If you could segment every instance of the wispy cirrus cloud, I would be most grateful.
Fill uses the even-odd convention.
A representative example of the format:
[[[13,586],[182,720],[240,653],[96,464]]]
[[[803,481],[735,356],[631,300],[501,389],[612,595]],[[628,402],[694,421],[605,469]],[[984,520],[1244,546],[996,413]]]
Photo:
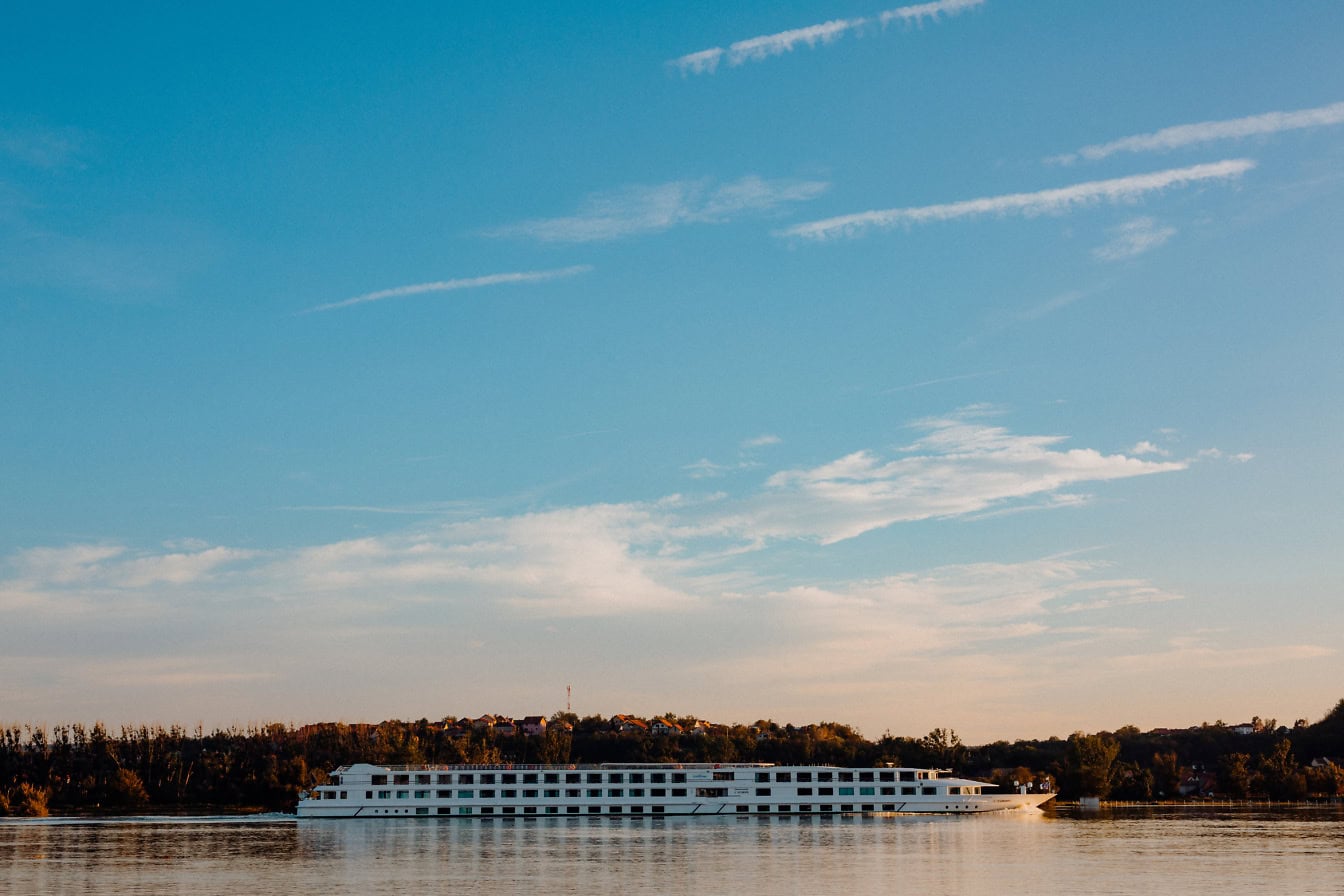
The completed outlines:
[[[30,126],[0,129],[0,156],[7,156],[32,167],[48,170],[76,167],[82,167],[81,157],[88,142],[88,135],[76,128],[61,127]]]
[[[645,233],[661,232],[677,226],[689,224],[720,223],[745,214],[769,212],[787,204],[812,200],[829,188],[828,182],[790,179],[769,179],[749,175],[730,182],[716,183],[708,179],[675,181],[656,185],[630,185],[618,190],[589,196],[574,215],[529,220],[488,230],[484,234],[494,237],[527,237],[546,242],[576,243],[608,241]]]
[[[926,206],[867,211],[799,224],[782,232],[786,236],[820,241],[857,236],[871,229],[880,229],[993,215],[1016,215],[1031,216],[1062,213],[1076,207],[1102,203],[1114,204],[1136,201],[1145,195],[1201,182],[1232,180],[1254,168],[1256,163],[1248,158],[1223,161],[1118,178],[1080,183],[1065,187],[1026,193],[1009,194]]]
[[[984,4],[985,0],[938,0],[884,11],[875,16],[839,19],[733,42],[727,49],[715,47],[690,53],[670,61],[669,66],[677,68],[682,75],[714,73],[722,61],[734,67],[788,53],[801,46],[813,47],[832,43],[848,33],[861,31],[874,25],[884,28],[893,23],[921,25],[924,20],[935,20],[944,15],[951,16]]]
[[[1099,260],[1108,261],[1118,261],[1136,257],[1164,244],[1176,233],[1176,229],[1169,226],[1159,225],[1153,217],[1138,217],[1125,222],[1112,229],[1112,239],[1104,245],[1092,250],[1092,255]]]
[[[1278,111],[1234,119],[1207,121],[1170,127],[1150,133],[1129,136],[1105,143],[1086,146],[1072,153],[1051,157],[1046,162],[1069,164],[1081,159],[1095,161],[1120,153],[1163,151],[1222,140],[1236,139],[1339,124],[1344,122],[1344,101],[1324,106],[1294,111]]]
[[[537,283],[566,278],[593,271],[592,265],[575,265],[568,267],[548,270],[501,273],[465,278],[408,285],[370,292],[339,301],[315,306],[307,309],[303,313],[311,313],[338,309],[366,303],[432,292],[445,292],[508,284]]]
[[[1105,454],[1093,448],[1060,448],[1066,437],[1016,434],[983,421],[984,409],[969,408],[949,416],[918,422],[921,437],[889,459],[871,450],[861,450],[816,467],[779,471],[767,479],[765,491],[748,501],[736,525],[755,538],[812,538],[828,545],[902,522],[967,516],[1037,502],[1037,506],[1071,506],[1077,502],[1046,500],[1076,485],[1186,469],[1186,461],[1153,462],[1122,454]]]

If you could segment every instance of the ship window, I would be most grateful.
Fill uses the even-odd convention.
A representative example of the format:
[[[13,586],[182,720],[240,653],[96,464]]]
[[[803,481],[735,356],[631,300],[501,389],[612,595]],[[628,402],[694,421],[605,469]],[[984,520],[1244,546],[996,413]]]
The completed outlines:
[[[725,772],[717,771],[713,773],[713,780],[718,781],[734,781],[734,773],[730,771]]]
[[[839,811],[847,813],[853,811],[853,804],[842,804]]]
[[[608,790],[608,797],[619,798],[624,796],[623,789],[619,788],[613,788]]]
[[[447,815],[452,814],[453,810],[451,807],[441,807],[436,808],[436,813],[440,815]]]
[[[825,813],[829,813],[834,811],[832,805],[824,804],[819,807],[819,811]]]
[[[415,784],[426,785],[430,784],[430,775],[426,774],[417,774],[415,777]]]
[[[664,813],[666,807],[660,806],[653,806],[651,811],[655,814],[660,814]]]
[[[864,804],[860,806],[862,812],[870,812],[874,811],[874,805],[870,804]]]
[[[619,814],[623,811],[621,806],[610,806],[609,809],[609,814]]]
[[[545,773],[543,777],[544,781],[542,782],[549,784],[559,783],[559,777],[558,773]]]
[[[579,783],[581,779],[580,775],[576,773],[567,773],[565,777],[565,783]]]
[[[914,795],[916,792],[916,788],[912,786],[902,786],[901,789],[901,795]]]
[[[347,795],[347,791],[342,790],[339,795],[340,799],[344,800],[348,798]]]
[[[452,782],[450,774],[438,774],[436,780],[435,784],[442,785],[450,785]]]
[[[429,807],[417,807],[415,811],[415,815],[429,815]]]
[[[546,789],[544,793],[545,798],[559,798],[559,789]]]
[[[501,775],[501,784],[517,784],[517,775],[512,773],[506,773]]]
[[[890,771],[879,772],[879,781],[886,782],[893,782],[895,779],[895,774]]]
[[[578,814],[580,811],[580,807],[576,806],[566,806],[566,814]]]
[[[405,790],[396,790],[396,799],[409,799],[409,791]]]
[[[630,788],[629,791],[629,796],[634,797],[642,797],[646,794],[643,788]]]
[[[598,814],[602,811],[600,806],[588,806],[587,810],[589,814]]]
[[[788,772],[779,772],[774,776],[777,783],[792,782],[792,774]]]
[[[859,782],[871,782],[874,780],[874,776],[873,772],[859,772]]]
[[[388,790],[379,790],[378,793],[378,799],[390,799],[392,791]]]
[[[781,813],[787,813],[791,811],[791,807],[787,804],[783,804],[778,806],[778,811]],[[767,806],[762,808],[768,808]]]
[[[534,773],[523,774],[523,784],[534,784],[538,783],[538,776]]]
[[[482,807],[480,810],[481,814],[486,815],[490,815],[494,813],[494,807]]]
[[[387,775],[375,775],[377,774],[371,776],[371,784],[375,786],[383,785],[387,785]]]
[[[881,795],[888,796],[895,795],[895,788],[891,786],[885,786],[880,788]]]
[[[674,772],[672,775],[672,783],[685,783],[687,779],[685,772]]]
[[[495,798],[496,794],[496,791],[492,789],[482,789],[480,792],[480,797],[489,799],[490,798]]]
[[[336,793],[333,791],[324,791],[326,792],[319,791],[318,798],[327,800],[336,799]]]
[[[469,815],[473,814],[473,807],[459,807],[458,812],[459,815]]]
[[[736,806],[736,813],[746,813],[750,811],[750,807],[748,805],[740,804]]]
[[[813,788],[809,787],[797,787],[797,796],[813,796]]]
[[[517,797],[517,791],[514,789],[505,789],[501,791],[501,796],[504,798],[508,798],[512,799]]]
[[[406,785],[410,783],[408,774],[398,774],[394,775],[393,784],[396,785]]]
[[[922,787],[921,790],[922,795],[936,795],[938,791],[936,787]]]
[[[653,797],[666,797],[666,788],[652,788],[650,791],[650,795]]]
[[[642,773],[635,772],[630,774],[629,779],[629,783],[644,783],[644,774]]]
[[[524,814],[531,814],[533,815],[537,813],[536,807],[532,806],[524,807]]]
[[[587,783],[601,783],[602,779],[601,774],[595,773],[589,773],[587,776]]]
[[[491,773],[485,773],[481,775],[481,784],[495,784],[495,775]]]
[[[883,812],[896,812],[895,804],[883,804]]]
[[[817,789],[818,796],[827,796],[834,795],[834,788],[830,787],[821,787]]]
[[[812,806],[808,804],[801,804],[797,810],[801,813],[808,813],[812,811]]]
[[[430,795],[430,791],[426,790],[416,790],[414,793],[414,799],[427,799]]]
[[[504,815],[505,814],[511,815],[516,813],[516,808],[512,806],[503,807],[502,811]]]
[[[608,775],[608,783],[623,783],[623,773],[612,773]]]
[[[763,804],[756,807],[756,811],[760,813],[765,813],[769,812],[770,806]]]
[[[474,797],[474,790],[459,790],[457,793],[457,797],[460,799],[470,799]]]
[[[523,797],[528,798],[535,799],[538,795],[538,791],[534,789],[523,790]]]
[[[452,794],[451,790],[445,790],[441,789],[436,791],[435,796],[439,799],[446,799],[451,798]]]
[[[366,791],[366,794],[365,799],[372,799],[373,797],[373,791]]]
[[[665,773],[659,772],[650,773],[650,779],[651,783],[666,783],[666,777]]]
[[[915,780],[915,775],[913,771],[900,771],[900,781],[911,781]]]
[[[459,775],[458,784],[473,784],[475,783],[473,774],[468,773]]]
[[[645,811],[643,806],[630,806],[629,811],[633,814],[641,814]]]
[[[599,798],[602,796],[602,792],[600,788],[592,788],[587,790],[587,796],[591,798]]]
[[[812,782],[812,773],[808,772],[799,772],[797,775],[797,781],[801,783],[806,782]],[[825,779],[829,779],[829,775],[827,775]]]
[[[829,782],[833,780],[834,776],[832,772],[819,772],[817,775],[818,782]]]
[[[717,787],[701,787],[696,789],[696,797],[720,798],[727,795],[727,788]]]
[[[853,772],[840,772],[838,776],[838,780],[844,782],[851,782],[854,780],[854,776]]]
[[[755,772],[755,781],[759,783],[768,782],[769,780],[769,772]]]
[[[545,809],[545,814],[558,814],[560,808],[556,806],[546,806]]]
[[[673,788],[671,791],[671,795],[674,797],[685,797],[687,794],[687,788]]]
[[[948,789],[948,793],[951,795],[959,795],[961,792],[961,788],[956,786],[950,786]]]

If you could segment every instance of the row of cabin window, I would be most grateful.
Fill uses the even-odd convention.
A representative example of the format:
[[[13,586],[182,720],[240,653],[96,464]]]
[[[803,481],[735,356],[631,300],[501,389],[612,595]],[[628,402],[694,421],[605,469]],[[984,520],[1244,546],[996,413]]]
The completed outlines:
[[[585,789],[568,789],[564,791],[564,798],[641,798],[647,796],[656,798],[663,797],[686,797],[687,788],[610,788],[605,791],[599,788]],[[512,799],[519,797],[519,791],[512,789],[495,790],[483,789],[478,791],[472,790],[435,790],[431,798],[444,799],[493,799],[497,798]],[[365,799],[431,799],[430,790],[410,790],[379,790],[375,791],[365,791]],[[562,792],[556,788],[542,791],[524,789],[520,795],[525,799],[545,798],[549,799],[560,798]],[[324,799],[336,799],[336,791],[323,791]],[[340,799],[347,799],[347,791],[340,791]]]
[[[597,806],[582,807],[576,806],[512,807],[501,807],[478,807],[437,807],[435,814],[467,816],[473,815],[488,816],[497,814],[505,816],[521,815],[575,815],[584,814],[595,815],[604,814],[604,808]],[[782,804],[775,807],[774,814],[849,813],[857,808],[852,804],[822,804],[815,807],[809,804],[800,804],[795,809],[792,805]],[[645,806],[611,806],[605,808],[605,815],[645,815]],[[736,813],[771,813],[771,807],[767,805],[751,806],[743,804],[735,807]],[[857,807],[860,812],[874,812],[880,810],[877,804],[862,804]],[[374,814],[408,814],[410,810],[374,810]],[[897,812],[898,808],[896,804],[881,804],[880,812]],[[430,815],[430,807],[417,807],[414,811],[416,815]],[[652,806],[649,814],[664,814],[665,808],[661,806]]]
[[[370,782],[373,786],[388,785],[390,776],[392,786],[418,784],[422,785],[481,784],[524,784],[633,783],[686,783],[686,772],[612,772],[604,773],[594,772],[582,773],[578,772],[516,773],[474,772],[453,774],[441,773],[432,775],[427,773],[407,774],[373,774]],[[333,776],[332,783],[340,784],[340,776]]]
[[[761,771],[755,773],[755,781],[759,784],[773,780],[777,783],[810,783],[814,781],[822,783],[835,781],[844,782],[854,782],[856,778],[860,782],[890,782],[901,781],[916,781],[929,777],[929,773],[910,770],[898,771],[843,771],[833,772],[829,771],[815,772],[775,772]]]

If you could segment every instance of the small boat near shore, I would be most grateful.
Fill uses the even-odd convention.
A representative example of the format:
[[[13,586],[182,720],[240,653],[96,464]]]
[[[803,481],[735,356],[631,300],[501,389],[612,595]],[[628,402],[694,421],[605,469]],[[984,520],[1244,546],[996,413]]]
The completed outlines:
[[[305,818],[456,817],[461,818],[589,816],[646,817],[725,815],[847,815],[964,814],[1037,808],[1055,797],[1051,792],[1002,792],[982,782],[953,777],[946,770],[890,767],[858,768],[750,763],[607,763],[599,765],[376,765],[361,763],[336,768],[327,782],[301,795],[296,814]]]

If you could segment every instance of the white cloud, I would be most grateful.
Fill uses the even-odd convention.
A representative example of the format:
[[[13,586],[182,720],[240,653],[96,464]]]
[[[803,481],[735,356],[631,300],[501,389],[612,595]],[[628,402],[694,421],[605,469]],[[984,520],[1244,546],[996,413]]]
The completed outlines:
[[[822,194],[829,186],[827,182],[785,179],[767,180],[753,174],[731,182],[716,184],[708,180],[684,180],[655,185],[631,185],[614,192],[589,196],[575,215],[556,218],[536,219],[489,230],[485,234],[496,237],[523,236],[546,242],[582,243],[612,240],[644,233],[660,232],[679,225],[723,222],[744,214],[767,212],[789,203],[808,201]]]
[[[1047,161],[1069,164],[1079,159],[1099,160],[1117,153],[1128,152],[1162,151],[1221,140],[1241,138],[1344,123],[1344,101],[1329,105],[1296,111],[1278,111],[1235,119],[1200,122],[1170,127],[1151,133],[1130,136],[1106,143],[1086,146],[1076,152],[1051,158]]]
[[[1163,448],[1148,440],[1142,440],[1134,445],[1129,451],[1136,456],[1152,455],[1165,456],[1170,456],[1170,452]]]
[[[716,47],[690,53],[670,61],[669,65],[678,69],[682,75],[713,73],[725,56],[729,65],[734,67],[791,52],[799,46],[815,47],[832,43],[848,33],[861,31],[875,22],[884,28],[892,23],[921,24],[925,19],[936,20],[943,15],[951,16],[983,4],[985,0],[938,0],[885,11],[872,18],[864,17],[837,19],[766,35],[749,38],[732,43],[727,49]]]
[[[1166,243],[1176,232],[1175,227],[1161,226],[1151,217],[1139,217],[1130,220],[1112,229],[1112,238],[1110,242],[1092,250],[1093,256],[1104,261],[1117,261],[1132,258],[1145,253]]]
[[[782,443],[782,439],[776,435],[770,434],[762,434],[762,435],[742,441],[742,449],[751,449],[777,445]]]
[[[1249,452],[1229,453],[1215,447],[1200,449],[1196,454],[1196,459],[1203,460],[1226,460],[1238,463],[1244,463],[1254,459],[1255,455]]]
[[[565,278],[589,272],[593,269],[591,265],[576,265],[564,268],[548,270],[500,273],[474,277],[415,284],[374,291],[336,302],[320,305],[307,309],[304,313],[332,310],[370,302],[431,292],[440,292],[479,288],[503,284],[536,283]]]
[[[1144,195],[1200,182],[1235,179],[1256,166],[1250,159],[1234,159],[1107,180],[1086,182],[1065,187],[1026,193],[1009,194],[927,206],[868,211],[799,224],[784,231],[783,235],[818,240],[857,236],[870,229],[880,229],[984,216],[1017,214],[1027,216],[1062,213],[1075,207],[1099,203],[1117,204],[1136,201]]]
[[[755,538],[815,538],[824,543],[837,542],[900,522],[961,516],[1002,509],[1040,499],[1076,485],[1185,469],[1186,461],[1153,462],[1119,454],[1107,455],[1093,449],[1059,449],[1063,436],[1023,436],[981,422],[973,409],[949,417],[922,421],[923,436],[891,460],[864,449],[818,467],[780,471],[769,478],[765,492],[748,501],[733,525]]]

